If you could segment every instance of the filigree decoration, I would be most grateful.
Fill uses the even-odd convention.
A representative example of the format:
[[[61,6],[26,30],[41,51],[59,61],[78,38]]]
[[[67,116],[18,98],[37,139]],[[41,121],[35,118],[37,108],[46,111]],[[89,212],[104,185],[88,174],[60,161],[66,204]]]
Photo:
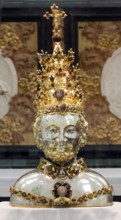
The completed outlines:
[[[60,169],[60,167],[59,166],[55,164],[50,162],[50,161],[47,160],[42,158],[40,161],[40,162],[37,168],[38,170],[47,175],[53,177],[51,178],[56,178],[59,173]]]
[[[71,185],[67,182],[63,181],[59,181],[55,183],[52,190],[52,194],[53,194],[55,198],[61,197],[59,196],[64,197],[62,196],[69,198],[71,197],[72,193]]]
[[[61,173],[61,167],[47,160],[42,158],[40,161],[39,166],[36,168],[39,170],[43,173],[47,175],[52,177],[53,178],[57,178],[58,175],[60,179]],[[67,175],[70,179],[74,177],[85,170],[87,167],[85,163],[84,158],[80,158],[80,159],[71,164],[67,166],[63,167],[63,175]]]
[[[61,46],[60,43],[56,43],[53,50],[53,54],[52,55],[42,51],[42,52],[38,54],[39,62],[41,65],[41,69],[43,70],[38,70],[38,79],[39,89],[36,95],[34,104],[35,103],[37,110],[37,114],[40,115],[41,113],[58,112],[83,112],[83,108],[85,101],[84,95],[82,91],[82,89],[80,85],[80,77],[78,65],[74,66],[72,66],[72,64],[74,60],[74,54],[72,50],[69,50],[67,54],[64,54]]]
[[[41,196],[27,192],[26,192],[23,190],[18,189],[14,187],[11,187],[10,190],[11,194],[13,194],[28,200],[31,201],[33,201],[36,207],[66,207],[79,206],[83,206],[83,203],[89,200],[99,197],[99,196],[109,194],[111,191],[112,193],[112,186],[108,185],[100,189],[93,192],[89,192],[79,196],[75,198],[69,198],[65,196],[61,196],[57,198],[52,199],[42,196]]]
[[[54,3],[51,7],[51,13],[46,12],[45,17],[48,19],[53,16],[53,28],[52,35],[54,44],[53,47],[53,53],[51,54],[41,51],[38,55],[39,62],[42,68],[38,70],[38,82],[39,86],[38,91],[36,95],[34,103],[37,109],[37,117],[44,113],[53,113],[57,112],[61,114],[70,113],[82,113],[85,100],[80,83],[80,70],[78,67],[78,63],[75,67],[73,64],[74,60],[74,53],[72,49],[68,50],[67,54],[64,53],[61,43],[62,38],[61,33],[61,23],[66,16],[65,12],[60,10]]]
[[[53,25],[52,36],[53,42],[55,41],[57,42],[61,40],[59,39],[63,39],[63,22],[64,18],[68,15],[65,12],[65,11],[60,10],[58,6],[55,4],[54,4],[50,7],[51,9],[51,13],[47,12],[46,12],[44,16],[46,19],[53,18]]]
[[[65,167],[65,169],[64,169],[69,178],[72,178],[82,172],[87,168],[86,164],[84,160],[84,158],[80,158],[80,159],[76,161],[72,164],[69,166]]]

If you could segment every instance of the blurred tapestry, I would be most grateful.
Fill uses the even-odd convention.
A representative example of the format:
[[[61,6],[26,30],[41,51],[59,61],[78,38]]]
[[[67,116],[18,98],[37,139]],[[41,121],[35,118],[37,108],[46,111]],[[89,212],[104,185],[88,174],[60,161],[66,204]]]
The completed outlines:
[[[37,61],[36,56],[38,47],[37,42],[37,22],[1,22],[0,27],[0,145],[30,145],[34,144],[33,131],[33,123],[35,119],[35,115],[36,111],[33,104],[34,95],[37,89],[36,78]]]
[[[85,111],[87,119],[89,123],[88,144],[121,144],[121,21],[114,21],[82,22],[78,21],[78,42],[79,62],[81,70],[81,82],[84,93],[86,97],[86,102]]]

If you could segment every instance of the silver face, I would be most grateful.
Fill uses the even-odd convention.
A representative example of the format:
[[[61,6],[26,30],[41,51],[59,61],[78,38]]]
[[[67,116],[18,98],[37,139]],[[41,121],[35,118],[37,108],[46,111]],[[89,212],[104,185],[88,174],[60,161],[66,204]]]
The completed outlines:
[[[79,137],[80,135],[80,120],[78,116],[79,115],[74,115],[66,114],[68,115],[52,114],[54,115],[47,114],[49,115],[44,115],[41,120],[40,126],[41,132],[41,137],[44,145],[43,150],[46,156],[56,162],[64,162],[68,161],[74,157],[75,157],[76,153],[77,153]]]

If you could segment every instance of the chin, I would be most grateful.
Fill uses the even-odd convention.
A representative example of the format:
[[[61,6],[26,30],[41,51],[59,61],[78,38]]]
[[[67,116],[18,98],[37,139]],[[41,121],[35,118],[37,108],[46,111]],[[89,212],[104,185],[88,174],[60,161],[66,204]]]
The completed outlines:
[[[49,153],[45,152],[45,156],[50,159],[54,162],[60,164],[66,163],[71,160],[75,157],[76,153],[72,151],[70,152],[59,152],[55,151],[57,152],[47,152]]]

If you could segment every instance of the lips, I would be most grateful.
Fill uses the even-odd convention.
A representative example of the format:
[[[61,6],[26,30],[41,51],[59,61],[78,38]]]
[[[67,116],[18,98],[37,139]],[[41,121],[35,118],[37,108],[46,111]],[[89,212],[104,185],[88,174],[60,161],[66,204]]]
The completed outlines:
[[[66,146],[59,144],[57,147],[57,151],[60,152],[64,152],[66,147]]]

